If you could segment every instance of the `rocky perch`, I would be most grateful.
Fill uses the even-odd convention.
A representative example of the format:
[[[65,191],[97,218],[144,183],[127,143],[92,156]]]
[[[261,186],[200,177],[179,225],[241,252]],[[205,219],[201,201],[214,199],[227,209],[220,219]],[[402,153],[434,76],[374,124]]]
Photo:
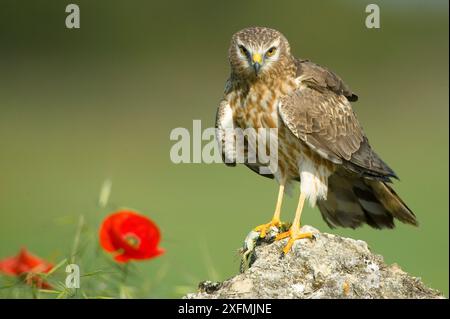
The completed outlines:
[[[405,272],[396,264],[390,265],[385,265],[382,256],[371,253],[366,242],[320,232],[309,226],[304,226],[301,231],[311,231],[315,234],[315,238],[298,240],[294,245],[291,252],[282,258],[280,253],[286,243],[287,239],[272,243],[258,240],[254,233],[250,233],[246,240],[245,255],[249,261],[243,272],[221,283],[207,281],[200,284],[198,293],[188,294],[185,298],[192,299],[215,298],[367,298],[445,298],[441,293],[425,286],[420,279],[411,276]]]

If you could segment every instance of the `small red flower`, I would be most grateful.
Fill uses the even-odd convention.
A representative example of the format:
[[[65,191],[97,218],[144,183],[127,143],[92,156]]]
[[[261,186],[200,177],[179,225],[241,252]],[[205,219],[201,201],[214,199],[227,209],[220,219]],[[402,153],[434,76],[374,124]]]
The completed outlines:
[[[46,283],[38,276],[35,274],[42,273],[47,273],[53,268],[52,264],[30,253],[26,248],[22,248],[17,256],[10,257],[0,260],[0,272],[12,276],[25,276],[27,284],[35,283],[37,287],[42,288],[52,288],[48,283]]]
[[[104,250],[115,254],[114,259],[119,262],[126,262],[130,260],[142,260],[154,258],[164,253],[164,250],[157,247],[161,237],[159,229],[156,224],[147,217],[139,214],[133,211],[126,210],[122,210],[108,216],[103,222],[100,228],[100,243]]]

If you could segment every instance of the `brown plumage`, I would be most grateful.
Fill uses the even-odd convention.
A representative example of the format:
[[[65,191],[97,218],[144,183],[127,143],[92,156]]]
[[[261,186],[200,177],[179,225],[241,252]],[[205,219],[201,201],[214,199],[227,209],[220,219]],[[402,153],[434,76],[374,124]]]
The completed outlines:
[[[274,178],[281,184],[279,202],[272,222],[262,228],[276,225],[284,187],[296,180],[300,181],[301,200],[308,199],[313,206],[317,203],[324,219],[330,226],[357,227],[365,223],[376,228],[394,228],[394,218],[406,223],[417,225],[415,216],[388,184],[396,177],[394,171],[373,151],[353,110],[350,103],[358,100],[358,96],[335,74],[327,69],[307,60],[299,59],[291,55],[289,43],[280,32],[267,28],[254,27],[242,30],[233,35],[229,52],[231,74],[227,82],[223,99],[220,104],[216,117],[217,137],[220,145],[225,146],[225,128],[255,129],[276,127],[278,131],[278,168],[263,176]],[[229,145],[223,148],[223,160],[229,165],[236,165],[236,149]],[[245,161],[245,165],[257,173],[262,165],[257,157],[256,162]],[[303,203],[299,203],[296,220],[300,218]],[[248,142],[245,146],[246,155],[253,146]],[[265,234],[266,229],[259,229]]]

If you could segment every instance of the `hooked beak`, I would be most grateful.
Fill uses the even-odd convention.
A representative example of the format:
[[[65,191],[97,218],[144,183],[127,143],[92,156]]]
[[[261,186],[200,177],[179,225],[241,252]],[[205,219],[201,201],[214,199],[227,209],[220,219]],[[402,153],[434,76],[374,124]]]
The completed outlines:
[[[252,65],[254,69],[256,74],[258,74],[261,68],[262,62],[262,56],[260,54],[256,53],[252,55]]]
[[[258,63],[254,63],[253,66],[255,73],[258,74],[261,68],[261,65]]]

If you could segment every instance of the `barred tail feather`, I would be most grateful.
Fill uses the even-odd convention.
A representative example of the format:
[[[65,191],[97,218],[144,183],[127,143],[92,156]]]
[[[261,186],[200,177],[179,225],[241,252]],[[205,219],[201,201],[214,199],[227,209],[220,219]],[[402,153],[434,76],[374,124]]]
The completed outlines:
[[[373,190],[377,198],[392,215],[399,220],[404,223],[411,224],[418,227],[418,222],[414,214],[403,201],[389,185],[383,182],[370,181]]]
[[[382,181],[367,179],[347,172],[339,171],[329,177],[328,182],[328,192],[327,199],[318,201],[317,204],[322,214],[323,218],[330,227],[345,227],[356,228],[366,223],[372,227],[380,229],[383,228],[395,228],[394,217],[402,222],[414,225],[418,225],[417,221],[413,213],[400,198],[389,185]]]

